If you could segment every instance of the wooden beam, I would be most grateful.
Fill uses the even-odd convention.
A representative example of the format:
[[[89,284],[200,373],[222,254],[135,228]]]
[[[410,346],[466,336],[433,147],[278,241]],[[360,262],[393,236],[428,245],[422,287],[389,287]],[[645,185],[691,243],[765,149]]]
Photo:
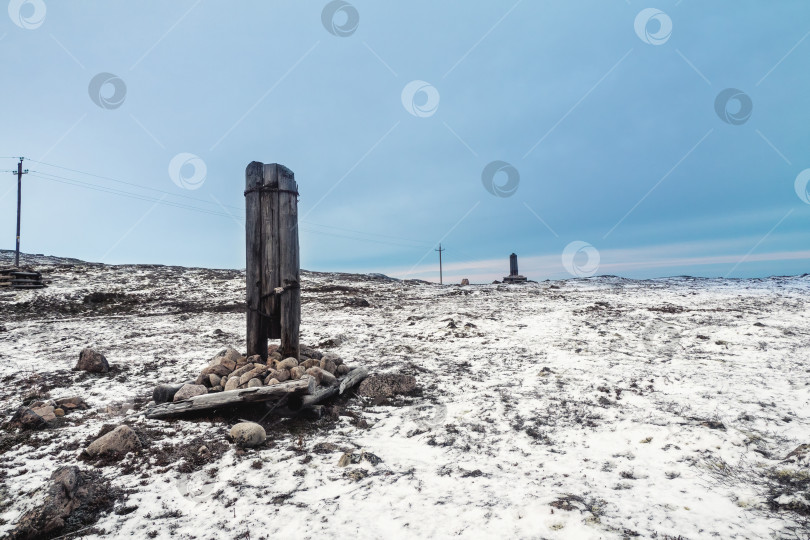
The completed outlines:
[[[368,376],[368,370],[364,367],[358,367],[349,372],[348,374],[338,380],[338,384],[326,387],[319,386],[314,392],[304,396],[300,403],[295,403],[278,409],[277,414],[281,416],[292,416],[306,409],[312,408],[321,402],[335,395],[342,394],[348,389],[358,384]]]
[[[298,198],[298,187],[292,171],[281,165],[275,164],[279,187],[278,196],[278,212],[279,250],[280,256],[279,265],[281,286],[284,290],[280,298],[280,315],[281,339],[279,351],[283,357],[290,357],[299,358],[300,349],[299,342],[299,333],[301,314],[300,300],[301,296],[300,288],[298,222],[297,202]]]
[[[300,379],[269,386],[257,387],[212,393],[196,396],[186,400],[156,405],[146,411],[146,417],[152,419],[169,418],[192,412],[197,412],[257,402],[276,401],[283,398],[302,397],[312,393],[316,390],[317,382],[313,377],[305,376]]]
[[[261,287],[263,311],[269,316],[265,318],[266,331],[268,339],[277,339],[281,337],[281,313],[280,299],[275,293],[275,289],[282,286],[280,267],[281,250],[279,228],[279,170],[280,164],[264,164],[263,168],[264,188],[268,190],[261,193],[262,239],[262,283]]]
[[[247,165],[245,198],[246,204],[246,293],[247,315],[247,356],[258,354],[266,361],[267,355],[267,338],[265,318],[262,313],[263,304],[261,300],[262,292],[261,284],[263,279],[262,269],[263,251],[262,247],[263,243],[261,200],[261,189],[264,184],[264,164],[257,162],[253,162]]]

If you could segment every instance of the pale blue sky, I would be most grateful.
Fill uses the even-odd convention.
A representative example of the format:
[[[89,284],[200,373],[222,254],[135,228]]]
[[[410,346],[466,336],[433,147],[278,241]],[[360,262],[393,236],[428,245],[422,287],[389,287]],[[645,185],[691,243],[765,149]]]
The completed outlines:
[[[13,156],[25,156],[22,247],[26,251],[115,263],[152,263],[239,268],[244,266],[244,170],[249,161],[279,162],[294,170],[300,189],[302,267],[314,270],[383,272],[402,277],[437,278],[436,243],[445,246],[446,279],[490,280],[507,274],[509,253],[519,253],[522,273],[535,279],[591,273],[583,251],[566,267],[561,254],[572,241],[590,244],[599,255],[597,274],[649,277],[684,274],[733,277],[805,273],[810,267],[810,206],[797,195],[795,180],[810,164],[810,5],[807,1],[665,1],[611,0],[350,2],[339,5],[321,1],[97,1],[11,0],[7,16],[0,16],[0,58],[3,66],[0,171],[17,168]],[[0,184],[0,248],[14,249],[15,177],[3,172]],[[502,198],[484,187],[481,172],[493,161],[506,162],[520,175],[516,191]],[[715,98],[727,88],[739,89],[753,105],[750,118],[727,124],[716,112]],[[193,154],[205,165],[205,179],[191,178],[192,191],[171,179],[168,164],[180,153]],[[91,99],[89,85],[100,72],[118,77],[119,95],[110,83]],[[336,8],[334,33],[323,26],[323,9]],[[405,87],[428,89],[413,96],[402,98]],[[732,100],[724,110],[735,116],[740,103]]]

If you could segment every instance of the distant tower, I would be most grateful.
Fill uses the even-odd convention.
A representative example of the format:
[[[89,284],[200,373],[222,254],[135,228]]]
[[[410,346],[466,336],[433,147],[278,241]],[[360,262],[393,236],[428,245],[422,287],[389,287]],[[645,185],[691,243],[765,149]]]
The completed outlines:
[[[510,275],[503,278],[503,283],[523,283],[527,282],[527,278],[519,274],[517,256],[514,252],[510,256]]]

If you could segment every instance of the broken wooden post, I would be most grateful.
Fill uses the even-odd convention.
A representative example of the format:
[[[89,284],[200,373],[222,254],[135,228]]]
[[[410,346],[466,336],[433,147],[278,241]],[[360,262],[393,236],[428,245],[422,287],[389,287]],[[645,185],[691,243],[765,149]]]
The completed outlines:
[[[299,357],[300,296],[298,225],[297,220],[297,203],[298,191],[293,172],[282,165],[251,162],[246,169],[246,248],[247,356],[257,354],[266,360],[268,353],[267,340],[281,338],[279,351],[283,357]]]

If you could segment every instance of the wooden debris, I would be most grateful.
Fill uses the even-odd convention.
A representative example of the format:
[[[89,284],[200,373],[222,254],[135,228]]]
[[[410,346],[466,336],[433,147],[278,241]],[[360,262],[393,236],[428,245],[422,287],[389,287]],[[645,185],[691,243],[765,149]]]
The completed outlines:
[[[364,367],[357,367],[343,377],[338,379],[338,384],[330,386],[320,386],[313,392],[308,395],[304,396],[299,407],[288,406],[278,410],[278,414],[282,416],[289,416],[307,411],[309,409],[315,409],[319,403],[335,395],[341,395],[348,389],[358,384],[368,376],[368,370]]]
[[[0,287],[9,287],[17,289],[21,289],[44,288],[46,285],[39,272],[28,271],[12,267],[10,268],[0,268]]]
[[[293,380],[271,386],[256,387],[198,395],[186,400],[156,405],[146,411],[146,417],[151,419],[168,418],[188,413],[210,410],[218,408],[258,402],[276,401],[286,398],[290,402],[302,401],[301,397],[314,393],[318,384],[314,378],[305,376],[297,380]],[[297,396],[298,399],[289,399]]]

